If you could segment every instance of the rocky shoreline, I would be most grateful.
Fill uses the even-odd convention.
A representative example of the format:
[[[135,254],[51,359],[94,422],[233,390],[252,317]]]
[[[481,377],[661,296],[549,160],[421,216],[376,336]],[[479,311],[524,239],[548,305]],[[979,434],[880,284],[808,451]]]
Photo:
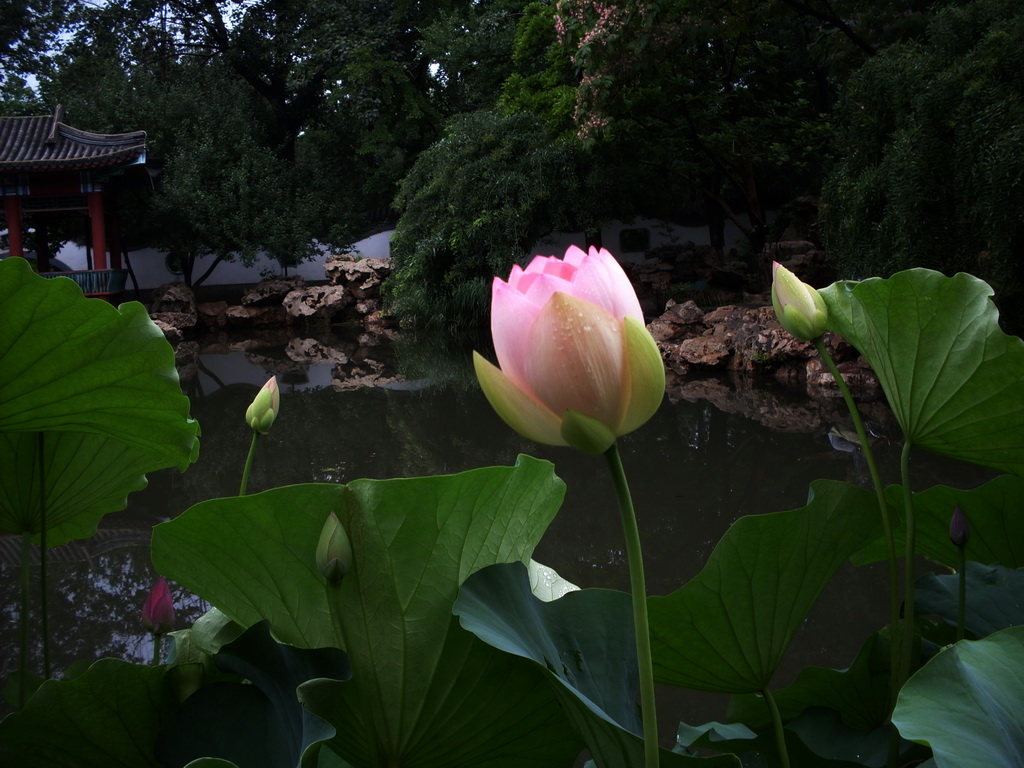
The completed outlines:
[[[626,266],[650,320],[648,327],[659,346],[666,366],[670,400],[709,401],[726,412],[743,414],[778,430],[818,431],[824,425],[845,421],[845,408],[833,377],[823,366],[812,344],[792,338],[777,322],[768,295],[743,293],[742,264],[718,261],[709,249],[688,243],[639,265]],[[191,289],[179,282],[154,290],[150,308],[152,318],[174,344],[183,382],[193,375],[200,354],[242,350],[250,357],[271,346],[285,349],[285,356],[260,361],[266,370],[281,374],[299,373],[315,363],[333,364],[332,382],[337,389],[394,385],[401,380],[384,350],[401,333],[395,322],[383,313],[379,287],[390,271],[388,259],[359,259],[343,253],[327,259],[325,284],[307,284],[299,277],[271,278],[244,291],[237,305],[224,301],[197,303]],[[823,339],[856,398],[881,421],[886,411],[877,378],[852,346],[830,332]],[[808,241],[775,244],[771,255],[813,284],[822,282],[820,252]],[[679,285],[694,286],[688,293],[704,300],[715,299],[719,305],[702,309],[695,300],[663,299]],[[765,391],[765,383],[779,382],[790,395],[774,401]],[[795,391],[807,396],[802,406],[792,405]],[[331,332],[341,326],[348,331],[342,335]]]

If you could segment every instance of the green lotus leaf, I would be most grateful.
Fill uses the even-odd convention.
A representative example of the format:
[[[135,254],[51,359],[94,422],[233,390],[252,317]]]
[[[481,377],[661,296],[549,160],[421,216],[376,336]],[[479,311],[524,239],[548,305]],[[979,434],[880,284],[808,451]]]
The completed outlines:
[[[1024,607],[1020,598],[1024,593],[1024,569],[1011,569],[996,565],[990,566],[968,561],[966,569],[966,605],[965,628],[978,639],[1013,626],[1024,625]],[[915,610],[918,615],[938,616],[954,628],[957,623],[959,596],[959,574],[926,574],[917,581],[915,589]]]
[[[648,598],[655,678],[658,682],[703,690],[730,693],[755,693],[768,686],[793,637],[816,599],[845,559],[881,535],[881,524],[875,497],[860,487],[836,481],[815,481],[808,505],[796,510],[742,517],[725,533],[698,575],[671,595]]]
[[[276,639],[303,648],[316,648],[338,644],[331,624],[322,579],[315,565],[315,549],[327,514],[340,508],[347,486],[328,484],[305,484],[273,489],[258,494],[210,500],[196,504],[174,519],[153,528],[152,557],[156,570],[212,603],[226,618],[246,628],[264,619],[269,620]]]
[[[885,279],[873,278],[859,282],[839,282],[821,291],[829,310],[828,327],[848,340],[863,354],[874,370],[907,440],[916,448],[1018,474],[1024,473],[1024,442],[1020,438],[1024,424],[1024,341],[999,330],[997,309],[991,300],[992,290],[985,282],[963,272],[950,278],[929,269],[911,269]]]
[[[793,683],[787,687],[774,691],[773,695],[783,720],[791,721],[810,708],[827,708],[837,712],[848,726],[863,731],[869,731],[884,723],[889,716],[890,652],[888,640],[876,633],[870,636],[849,668],[844,670],[808,667],[802,669]],[[744,694],[731,697],[727,719],[760,728],[770,724],[771,720],[763,698],[753,694]]]
[[[171,347],[139,303],[128,303],[117,309],[103,301],[85,298],[72,280],[48,280],[33,274],[22,258],[0,261],[0,462],[7,470],[0,479],[0,531],[38,535],[45,518],[48,547],[91,535],[103,514],[125,508],[128,494],[146,486],[146,473],[173,466],[183,470],[198,457],[198,424],[189,417],[189,403],[180,390]]]
[[[270,637],[267,622],[261,622],[221,649],[213,659],[222,672],[236,674],[247,682],[220,682],[202,687],[188,698],[164,726],[156,743],[156,755],[167,768],[180,768],[201,757],[229,760],[241,768],[292,768],[301,762],[305,753],[319,750],[314,744],[334,736],[334,729],[301,707],[296,696],[297,686],[310,679],[324,677],[347,678],[350,673],[343,651],[332,648],[309,650],[278,644]]]
[[[87,432],[108,436],[152,454],[166,467],[174,466],[183,471],[198,455],[198,424],[189,418],[189,401],[180,391],[173,350],[140,303],[130,301],[117,308],[101,300],[87,299],[72,281],[40,278],[20,258],[0,261],[0,432],[37,432],[64,431]]]
[[[1024,505],[1024,479],[1014,475],[1002,475],[981,486],[966,491],[938,485],[913,495],[916,530],[916,549],[919,554],[950,567],[959,567],[959,553],[948,537],[950,521],[957,504],[965,511],[970,527],[970,534],[966,547],[966,559],[985,564],[998,563],[1011,568],[1024,567],[1024,516],[1018,513]],[[890,486],[885,490],[892,520],[897,551],[903,552],[905,537],[902,486]],[[858,565],[885,559],[886,553],[883,541],[878,540],[853,556],[852,561]]]
[[[454,609],[463,627],[496,649],[531,662],[536,670],[547,677],[563,709],[581,734],[598,765],[613,766],[643,765],[642,727],[636,705],[639,685],[630,595],[610,590],[589,589],[570,591],[558,600],[544,601],[532,592],[528,570],[518,563],[484,568],[465,581]],[[730,755],[706,758],[694,758],[661,750],[661,766],[684,765],[739,766],[738,760]]]
[[[103,659],[96,662],[82,675],[72,680],[51,680],[44,683],[21,711],[10,715],[0,722],[0,765],[24,768],[53,768],[58,765],[80,768],[163,768],[153,753],[153,745],[162,724],[170,718],[178,703],[165,679],[170,671],[166,668],[134,665],[114,659]]]
[[[354,563],[334,595],[339,602],[344,644],[353,670],[353,681],[312,680],[299,688],[304,705],[337,729],[329,750],[354,765],[388,765],[411,761],[424,766],[570,766],[581,747],[541,677],[518,660],[491,649],[460,628],[450,613],[461,582],[474,571],[497,562],[526,562],[559,507],[565,491],[551,464],[522,456],[515,467],[491,467],[448,476],[386,480],[357,480],[345,486],[314,484],[285,487],[250,496],[204,502],[154,530],[153,557],[158,570],[209,600],[228,618],[244,626],[267,617],[277,639],[303,647],[340,644],[329,618],[326,587],[314,560],[321,529],[330,512],[336,513],[351,541]]]
[[[30,532],[38,539],[43,517],[40,493],[45,499],[45,513],[48,547],[58,546],[72,540],[87,538],[93,534],[100,519],[106,514],[126,507],[128,494],[147,486],[146,474],[166,467],[161,459],[148,452],[103,435],[77,432],[0,432],[0,466],[7,468],[0,476],[0,530],[12,533]],[[44,461],[40,470],[40,450]]]
[[[932,747],[937,768],[959,768],[963,766],[1024,766],[1024,724],[1020,716],[1024,709],[1024,627],[1018,626],[998,632],[978,641],[964,640],[942,651],[911,677],[901,690],[892,719],[903,737]]]

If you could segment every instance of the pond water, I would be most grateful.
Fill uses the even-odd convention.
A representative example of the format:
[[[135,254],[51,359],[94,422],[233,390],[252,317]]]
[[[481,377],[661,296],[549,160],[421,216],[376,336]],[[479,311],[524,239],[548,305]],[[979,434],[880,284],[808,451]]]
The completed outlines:
[[[242,415],[260,385],[274,372],[282,383],[281,413],[270,434],[260,440],[248,490],[254,492],[278,485],[451,473],[482,466],[512,464],[520,452],[551,460],[567,485],[565,504],[534,556],[577,585],[628,589],[628,577],[618,515],[604,463],[599,458],[533,444],[510,431],[494,414],[473,380],[467,358],[436,358],[432,372],[420,362],[394,361],[395,349],[386,346],[360,351],[346,346],[339,370],[375,375],[386,386],[355,386],[366,379],[332,378],[335,362],[295,362],[281,344],[212,345],[182,368],[183,383],[202,428],[200,460],[183,475],[171,470],[151,476],[149,488],[130,497],[128,509],[105,517],[97,537],[54,550],[49,578],[54,671],[61,672],[75,660],[112,656],[145,663],[152,658],[151,641],[140,625],[140,608],[156,576],[148,557],[150,528],[204,499],[236,494],[251,434]],[[857,456],[829,442],[829,411],[807,410],[803,394],[769,386],[736,397],[732,381],[692,382],[679,382],[649,424],[619,442],[633,492],[645,554],[650,594],[667,594],[695,575],[726,528],[741,515],[803,507],[810,482],[818,478],[856,480],[863,475]],[[847,667],[866,634],[886,623],[884,572],[876,567],[848,568],[831,584],[801,630],[775,685],[783,685],[805,664]],[[0,676],[6,678],[17,666],[17,540],[0,539]],[[679,719],[700,723],[721,715],[722,698],[702,694],[680,696],[663,718],[662,732],[671,733]],[[200,600],[174,586],[179,628],[184,628],[205,609]],[[949,468],[940,462],[918,469],[922,486],[949,479]],[[882,465],[894,469],[899,447],[881,448]],[[985,476],[966,470],[960,485],[976,485]],[[394,382],[396,365],[422,375]],[[705,399],[685,400],[679,392],[711,396],[722,408]]]

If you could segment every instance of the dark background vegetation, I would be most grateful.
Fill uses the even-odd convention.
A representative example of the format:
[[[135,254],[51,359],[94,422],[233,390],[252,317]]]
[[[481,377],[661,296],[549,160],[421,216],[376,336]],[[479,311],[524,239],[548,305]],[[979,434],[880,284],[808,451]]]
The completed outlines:
[[[387,288],[392,311],[424,328],[477,325],[486,318],[488,280],[522,258],[535,238],[552,231],[581,229],[594,236],[606,220],[642,215],[708,226],[713,245],[720,246],[725,221],[735,222],[747,238],[746,253],[755,260],[771,235],[767,213],[805,196],[820,199],[821,232],[827,254],[843,277],[884,276],[911,265],[972,272],[993,283],[1004,312],[1022,304],[1024,235],[1024,5],[1017,0],[559,0],[406,0],[110,0],[1,0],[0,114],[46,114],[62,103],[73,126],[99,132],[147,130],[156,193],[133,201],[130,245],[164,247],[187,267],[200,255],[247,259],[264,250],[285,267],[313,255],[317,243],[339,249],[396,218],[395,272]]]

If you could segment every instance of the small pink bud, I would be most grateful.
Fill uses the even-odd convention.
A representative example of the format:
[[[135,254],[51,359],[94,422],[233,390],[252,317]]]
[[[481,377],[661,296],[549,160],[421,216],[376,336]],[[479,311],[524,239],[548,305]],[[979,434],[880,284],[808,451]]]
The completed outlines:
[[[147,598],[142,610],[142,622],[146,629],[155,635],[163,635],[171,631],[175,620],[175,615],[171,593],[165,577],[160,576],[153,589]]]
[[[951,519],[949,533],[950,539],[954,546],[961,548],[965,547],[968,541],[970,532],[968,520],[959,503],[955,509]]]

